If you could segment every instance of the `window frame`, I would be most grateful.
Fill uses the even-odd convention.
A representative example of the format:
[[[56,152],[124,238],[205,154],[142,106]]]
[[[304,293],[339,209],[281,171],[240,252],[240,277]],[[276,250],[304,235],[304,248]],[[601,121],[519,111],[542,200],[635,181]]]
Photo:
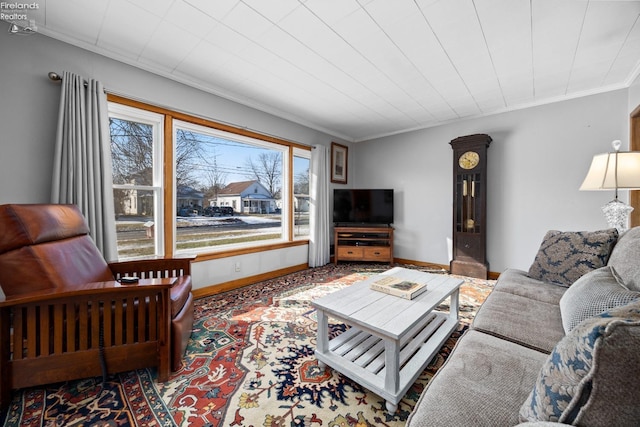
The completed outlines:
[[[241,128],[169,109],[129,99],[118,95],[108,94],[107,99],[110,105],[118,105],[161,115],[164,119],[160,149],[163,161],[161,170],[161,197],[158,211],[161,215],[163,227],[156,227],[156,256],[163,257],[186,256],[185,251],[176,251],[176,239],[174,234],[176,229],[176,219],[174,214],[176,207],[175,169],[174,154],[174,120],[230,134],[235,138],[247,138],[269,144],[283,146],[283,171],[282,196],[287,208],[281,211],[284,232],[281,240],[263,243],[259,241],[241,247],[232,245],[226,248],[197,253],[196,261],[215,259],[308,244],[309,236],[294,237],[293,170],[294,151],[299,157],[307,157],[299,154],[307,152],[310,160],[311,147],[309,146],[264,134],[245,128]],[[168,222],[165,218],[172,218]]]
[[[174,119],[172,129],[172,142],[177,141],[177,133],[179,129],[239,143],[279,152],[281,154],[282,162],[281,168],[282,176],[282,188],[281,190],[282,198],[288,197],[287,193],[290,186],[289,179],[290,174],[288,172],[290,167],[285,160],[293,150],[292,147],[281,144],[276,144],[202,125],[178,119]],[[274,243],[281,243],[288,242],[291,234],[289,231],[290,223],[288,219],[288,212],[281,212],[281,227],[280,238],[267,240],[258,240],[254,242],[245,243],[229,244],[221,248],[213,248],[203,253],[212,252],[221,252],[255,246],[267,246]],[[177,249],[177,222],[175,216],[173,218],[174,225],[172,231],[175,244],[174,249],[176,254],[183,255],[199,255],[204,252],[182,249]],[[173,180],[174,193],[177,192],[177,188],[175,168],[175,161],[173,164],[174,169]],[[242,211],[243,206],[235,206],[235,201],[233,201],[233,206],[234,210],[241,209]],[[177,197],[174,197],[173,203],[177,208]],[[174,156],[176,147],[174,145]]]
[[[152,165],[153,169],[151,185],[139,185],[119,184],[111,183],[113,189],[130,190],[132,189],[152,192],[154,196],[154,209],[153,220],[154,224],[164,224],[163,196],[164,190],[163,174],[162,171],[164,159],[164,153],[162,149],[162,143],[164,140],[164,116],[153,112],[136,108],[122,104],[109,102],[108,107],[109,120],[113,118],[125,121],[133,121],[152,126]],[[165,255],[164,234],[164,227],[154,227],[154,257],[161,257]]]
[[[297,236],[295,234],[295,205],[293,200],[295,196],[294,192],[295,180],[295,172],[294,161],[295,157],[304,158],[308,160],[309,164],[308,172],[309,172],[308,180],[310,186],[311,150],[302,150],[297,147],[293,147],[292,152],[291,163],[291,190],[292,194],[291,199],[292,228],[292,232],[291,236],[293,240],[302,240],[309,241],[309,234]],[[309,190],[310,193],[310,187]]]

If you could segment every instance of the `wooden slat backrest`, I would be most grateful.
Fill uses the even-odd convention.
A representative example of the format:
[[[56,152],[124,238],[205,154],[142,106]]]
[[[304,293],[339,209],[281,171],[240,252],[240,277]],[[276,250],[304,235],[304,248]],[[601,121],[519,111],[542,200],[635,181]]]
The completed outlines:
[[[109,264],[109,267],[117,280],[124,276],[136,276],[142,279],[147,278],[162,278],[184,276],[190,275],[190,269],[192,258],[174,258],[163,260],[140,260]]]

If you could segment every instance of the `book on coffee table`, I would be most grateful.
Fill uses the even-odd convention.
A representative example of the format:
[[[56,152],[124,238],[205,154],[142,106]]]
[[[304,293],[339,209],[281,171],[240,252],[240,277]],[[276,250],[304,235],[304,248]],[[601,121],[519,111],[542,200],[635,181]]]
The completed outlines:
[[[392,276],[387,276],[376,280],[370,284],[370,288],[373,290],[385,293],[407,299],[412,299],[427,290],[427,284],[400,279]]]

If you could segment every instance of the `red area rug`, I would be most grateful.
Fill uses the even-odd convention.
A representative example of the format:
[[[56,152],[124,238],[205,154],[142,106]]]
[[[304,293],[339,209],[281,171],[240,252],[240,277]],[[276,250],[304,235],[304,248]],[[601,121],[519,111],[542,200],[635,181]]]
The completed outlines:
[[[256,427],[297,426],[402,426],[428,381],[442,364],[484,299],[492,289],[493,281],[468,279],[462,287],[460,297],[461,324],[406,395],[393,415],[387,413],[383,399],[329,368],[320,370],[314,356],[316,337],[316,317],[310,301],[387,269],[386,265],[340,264],[307,270],[196,301],[196,321],[183,368],[173,374],[167,383],[156,383],[154,369],[145,369],[110,376],[107,382],[94,378],[17,391],[9,408],[3,414],[4,426],[252,426]],[[335,336],[345,330],[345,324],[331,324],[330,329]]]

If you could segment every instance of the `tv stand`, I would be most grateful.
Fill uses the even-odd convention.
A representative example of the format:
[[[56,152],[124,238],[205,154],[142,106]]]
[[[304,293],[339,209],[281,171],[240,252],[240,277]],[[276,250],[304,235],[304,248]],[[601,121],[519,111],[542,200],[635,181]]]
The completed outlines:
[[[336,226],[334,229],[334,246],[335,244],[334,263],[337,265],[340,260],[349,261],[366,261],[387,262],[393,265],[393,228],[389,226],[380,226],[376,227],[370,226]]]

